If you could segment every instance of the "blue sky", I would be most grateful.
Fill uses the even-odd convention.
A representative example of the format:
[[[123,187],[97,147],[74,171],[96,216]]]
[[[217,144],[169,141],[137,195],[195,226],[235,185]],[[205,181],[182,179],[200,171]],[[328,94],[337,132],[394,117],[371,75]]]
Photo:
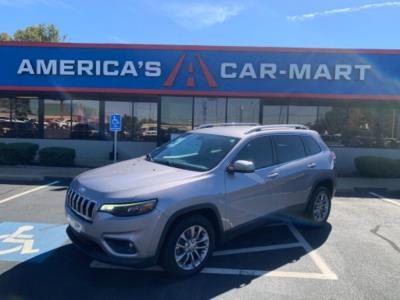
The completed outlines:
[[[168,1],[154,0],[141,1],[133,0],[0,0],[0,32],[12,33],[17,29],[40,23],[53,23],[58,26],[62,33],[68,35],[68,42],[172,44],[229,45],[256,46],[309,47],[357,48],[400,48],[400,1],[358,0],[311,0],[307,1],[295,0],[264,1],[260,0],[236,1],[192,1],[172,0]]]

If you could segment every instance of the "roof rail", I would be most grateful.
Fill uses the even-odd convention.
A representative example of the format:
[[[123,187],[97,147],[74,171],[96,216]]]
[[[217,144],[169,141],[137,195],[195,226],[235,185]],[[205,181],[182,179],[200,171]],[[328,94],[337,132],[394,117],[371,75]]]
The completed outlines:
[[[276,125],[265,125],[257,126],[245,132],[245,134],[267,130],[271,130],[288,129],[292,129],[307,130],[310,128],[306,126],[299,124],[278,124]]]
[[[220,127],[237,126],[259,126],[259,124],[257,123],[240,123],[232,122],[230,123],[215,123],[203,124],[195,128],[196,129],[200,129],[216,127]]]

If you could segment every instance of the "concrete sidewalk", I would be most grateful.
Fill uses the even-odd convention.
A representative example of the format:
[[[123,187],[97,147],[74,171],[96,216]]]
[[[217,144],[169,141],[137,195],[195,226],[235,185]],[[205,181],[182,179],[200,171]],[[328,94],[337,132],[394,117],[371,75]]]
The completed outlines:
[[[61,179],[70,180],[81,173],[90,169],[91,168],[69,167],[54,167],[32,166],[0,166],[0,180],[7,181],[20,181],[39,182],[48,179]],[[351,177],[337,177],[337,192],[345,192],[361,190],[362,191],[385,191],[389,192],[400,191],[400,178],[373,178]]]
[[[70,180],[81,173],[90,169],[91,168],[71,167],[54,167],[32,166],[0,166],[0,180],[7,181],[19,181],[38,182],[43,181],[47,179],[61,179]]]
[[[354,177],[337,177],[337,191],[341,192],[358,191],[373,191],[394,192],[400,192],[400,178],[376,178]]]

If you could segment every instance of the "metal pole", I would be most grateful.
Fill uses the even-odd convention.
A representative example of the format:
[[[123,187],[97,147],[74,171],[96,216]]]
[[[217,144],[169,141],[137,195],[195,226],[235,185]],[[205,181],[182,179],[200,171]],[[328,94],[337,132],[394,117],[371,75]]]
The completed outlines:
[[[114,131],[114,164],[117,160],[117,131]]]

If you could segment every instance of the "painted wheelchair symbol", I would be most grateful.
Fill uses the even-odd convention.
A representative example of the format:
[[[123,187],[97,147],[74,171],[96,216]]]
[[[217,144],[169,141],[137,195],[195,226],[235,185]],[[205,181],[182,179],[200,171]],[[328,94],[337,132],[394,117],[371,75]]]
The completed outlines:
[[[30,254],[39,252],[39,249],[34,249],[33,246],[34,241],[33,238],[33,234],[23,234],[27,231],[30,231],[35,227],[31,226],[20,226],[15,232],[11,234],[1,235],[0,238],[0,244],[18,244],[20,245],[4,250],[0,250],[0,256],[18,252],[21,254]]]

